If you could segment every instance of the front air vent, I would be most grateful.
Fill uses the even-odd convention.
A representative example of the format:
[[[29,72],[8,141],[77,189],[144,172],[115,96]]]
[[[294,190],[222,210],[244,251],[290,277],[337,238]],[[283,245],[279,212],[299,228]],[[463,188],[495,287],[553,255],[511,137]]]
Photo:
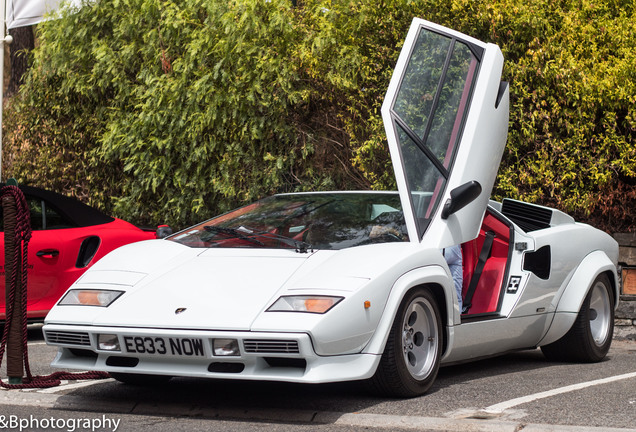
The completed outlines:
[[[264,357],[264,359],[269,366],[272,367],[293,368],[298,369],[306,369],[307,363],[305,359],[299,358],[291,358],[287,357],[283,358],[271,357]]]
[[[83,346],[91,346],[89,334],[84,332],[76,332],[54,331],[47,331],[46,336],[47,342],[54,344],[74,345]]]
[[[209,372],[218,373],[241,373],[245,369],[245,365],[241,363],[219,362],[214,362],[209,365],[208,370]]]
[[[137,366],[139,362],[138,358],[131,357],[115,356],[109,356],[106,360],[106,365],[116,367],[128,367],[132,368]]]
[[[506,216],[526,232],[536,231],[550,227],[553,212],[548,208],[515,200],[507,199],[502,200],[502,213]]]
[[[244,341],[245,352],[262,354],[267,353],[286,354],[298,354],[299,352],[298,342],[294,340],[254,340],[250,339]]]
[[[98,357],[97,353],[91,350],[74,348],[69,348],[69,350],[73,355],[77,357],[88,358],[92,358],[94,359]]]

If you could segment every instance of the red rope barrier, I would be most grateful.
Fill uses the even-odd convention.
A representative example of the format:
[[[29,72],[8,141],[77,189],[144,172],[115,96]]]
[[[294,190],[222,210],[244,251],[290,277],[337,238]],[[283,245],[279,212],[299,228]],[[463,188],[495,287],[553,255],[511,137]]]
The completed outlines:
[[[5,287],[8,293],[7,298],[5,324],[0,345],[0,366],[3,358],[12,318],[14,313],[15,292],[18,284],[18,275],[19,257],[21,256],[21,269],[22,273],[21,284],[21,307],[18,312],[21,318],[23,358],[26,376],[22,384],[8,384],[0,381],[0,386],[7,389],[40,388],[53,387],[59,385],[63,379],[69,380],[88,379],[103,379],[110,376],[104,372],[95,372],[73,373],[61,371],[45,376],[33,376],[30,370],[28,357],[27,324],[27,260],[28,244],[31,237],[30,214],[24,195],[17,186],[4,186],[0,195],[0,199],[8,196],[14,198],[17,208],[16,215],[15,238],[13,258],[13,265],[10,277],[10,285]],[[5,238],[9,233],[5,232]]]

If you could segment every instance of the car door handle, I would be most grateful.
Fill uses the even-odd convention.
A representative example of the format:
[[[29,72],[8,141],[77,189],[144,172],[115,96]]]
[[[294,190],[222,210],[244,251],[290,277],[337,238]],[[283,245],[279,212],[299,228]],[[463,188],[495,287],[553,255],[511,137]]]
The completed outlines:
[[[45,249],[38,251],[35,256],[42,257],[51,258],[55,257],[59,255],[59,250],[51,249]]]

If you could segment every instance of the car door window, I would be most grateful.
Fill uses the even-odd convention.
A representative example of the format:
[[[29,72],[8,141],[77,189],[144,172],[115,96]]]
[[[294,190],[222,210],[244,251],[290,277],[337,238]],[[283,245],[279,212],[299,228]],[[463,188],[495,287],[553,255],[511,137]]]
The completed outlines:
[[[427,21],[415,18],[409,30],[395,68],[382,108],[382,115],[409,236],[431,246],[442,248],[468,241],[477,236],[493,185],[506,140],[508,123],[509,93],[507,84],[502,82],[503,56],[497,45],[486,43]],[[440,207],[451,199],[451,191],[467,184],[479,184],[482,191],[467,204],[449,214],[442,212]]]
[[[406,178],[415,208],[419,209],[416,216],[419,233],[423,233],[444,189],[449,172],[464,116],[466,112],[471,87],[479,61],[468,45],[456,39],[430,31],[421,31],[412,52],[392,108]]]
[[[27,203],[30,213],[32,230],[40,230],[70,228],[75,225],[58,213],[47,201],[34,197],[27,197]]]
[[[45,221],[45,206],[42,205],[43,201],[38,199],[32,198],[28,198],[27,203],[29,210],[30,214],[31,228],[33,230],[40,230],[45,229],[46,224]]]
[[[61,214],[47,201],[37,197],[26,195],[25,197],[30,215],[31,228],[33,231],[53,229],[72,228],[79,226]],[[0,232],[4,232],[4,214],[2,205],[0,205]]]

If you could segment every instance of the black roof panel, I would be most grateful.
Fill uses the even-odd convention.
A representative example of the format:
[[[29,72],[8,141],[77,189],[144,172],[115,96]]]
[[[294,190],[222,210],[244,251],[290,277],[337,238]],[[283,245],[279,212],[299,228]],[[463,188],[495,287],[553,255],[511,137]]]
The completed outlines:
[[[114,219],[100,211],[81,202],[73,198],[51,191],[35,187],[21,185],[19,187],[25,195],[38,198],[44,200],[62,216],[72,222],[79,227],[83,227],[108,223],[114,221]]]

